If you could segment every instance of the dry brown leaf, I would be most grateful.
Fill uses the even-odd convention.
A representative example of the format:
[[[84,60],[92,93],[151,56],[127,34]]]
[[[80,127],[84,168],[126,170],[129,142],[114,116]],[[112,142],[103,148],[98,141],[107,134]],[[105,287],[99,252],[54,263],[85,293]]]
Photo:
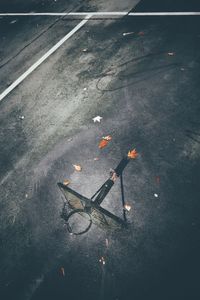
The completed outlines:
[[[82,171],[82,167],[79,165],[74,164],[73,167],[74,165],[75,170],[79,172]]]
[[[133,159],[135,159],[138,155],[137,151],[135,150],[137,149],[134,149],[128,152],[128,158]]]
[[[63,181],[63,185],[65,185],[66,186],[70,184],[70,181],[66,179],[66,180]]]

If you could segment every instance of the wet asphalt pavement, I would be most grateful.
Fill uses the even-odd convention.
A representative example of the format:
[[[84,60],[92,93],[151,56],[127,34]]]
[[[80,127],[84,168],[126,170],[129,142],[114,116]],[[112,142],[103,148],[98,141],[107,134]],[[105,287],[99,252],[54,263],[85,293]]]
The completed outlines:
[[[199,201],[200,157],[200,82],[200,17],[125,17],[115,19],[90,20],[45,62],[0,103],[0,257],[0,299],[10,300],[79,299],[117,300],[170,299],[199,299],[200,235]],[[57,181],[71,180],[71,188],[88,197],[92,195],[108,177],[110,168],[114,168],[126,152],[135,146],[140,156],[128,165],[124,173],[125,198],[132,208],[128,215],[129,230],[112,234],[93,226],[87,234],[77,237],[69,235],[60,216],[63,204],[63,197],[57,186]],[[12,82],[81,21],[77,18],[5,17],[0,20],[0,92],[4,91]],[[80,11],[117,10],[130,11],[139,1],[110,2],[52,1],[41,2],[35,1],[25,2],[19,0],[10,11]],[[196,1],[167,1],[163,4],[156,0],[148,1],[143,0],[136,6],[135,11],[200,11]],[[122,215],[119,183],[116,183],[103,205],[118,216]],[[105,149],[99,150],[98,143],[104,135],[112,135],[112,140]],[[2,1],[1,11],[9,11],[8,2]],[[94,123],[91,119],[98,115],[103,117],[101,123]],[[83,172],[76,172],[72,164],[80,164]],[[98,261],[103,255],[107,264],[103,265]]]

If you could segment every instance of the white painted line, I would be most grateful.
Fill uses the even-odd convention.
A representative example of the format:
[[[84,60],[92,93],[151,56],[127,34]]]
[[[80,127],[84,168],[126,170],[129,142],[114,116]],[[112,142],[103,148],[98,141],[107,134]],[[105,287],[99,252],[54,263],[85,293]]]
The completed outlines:
[[[66,35],[57,43],[46,53],[36,62],[24,73],[15,81],[2,93],[0,95],[0,101],[1,101],[14,89],[29,75],[38,67],[51,55],[65,42],[75,33],[82,27],[84,26],[84,24],[89,20],[87,19],[91,17],[89,16],[85,16],[87,17],[83,20]]]
[[[91,13],[91,15],[98,16],[123,16],[128,14],[128,12],[89,12],[89,16]],[[71,12],[67,14],[70,16],[79,16],[87,14],[86,12]]]
[[[0,16],[87,16],[123,16],[127,15],[128,16],[199,16],[200,14],[200,12],[131,12],[133,13],[125,12],[80,12],[60,13],[54,13],[50,12],[42,13],[37,13],[31,12],[29,13],[0,13]]]
[[[133,13],[135,12],[131,13],[129,13],[128,16],[200,16],[200,12],[141,12],[135,13],[137,12]]]
[[[48,12],[40,13],[31,12],[29,13],[0,13],[0,16],[83,16],[87,15],[91,16],[93,15],[108,16],[115,15],[119,16],[122,15],[126,15],[129,13],[127,12],[75,12],[57,13]]]

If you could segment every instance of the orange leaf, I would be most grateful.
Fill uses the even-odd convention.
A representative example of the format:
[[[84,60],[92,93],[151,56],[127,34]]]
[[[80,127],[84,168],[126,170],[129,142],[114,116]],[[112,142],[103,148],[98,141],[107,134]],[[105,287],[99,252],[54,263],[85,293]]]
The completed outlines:
[[[102,149],[107,146],[108,142],[108,140],[102,139],[100,142],[98,147],[101,149]]]
[[[102,140],[100,142],[98,147],[101,149],[102,149],[107,146],[108,142],[112,140],[112,137],[109,135],[107,136],[102,137]]]
[[[138,155],[137,151],[135,150],[137,149],[133,149],[133,150],[128,152],[128,158],[135,159]]]

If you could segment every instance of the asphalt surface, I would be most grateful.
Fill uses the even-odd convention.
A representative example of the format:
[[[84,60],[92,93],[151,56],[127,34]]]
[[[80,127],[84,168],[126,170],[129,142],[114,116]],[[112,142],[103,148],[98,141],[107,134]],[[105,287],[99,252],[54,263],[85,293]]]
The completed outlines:
[[[45,62],[27,78],[0,103],[0,247],[0,296],[4,300],[85,299],[125,300],[134,299],[200,299],[199,281],[200,223],[199,212],[200,122],[199,118],[200,108],[199,66],[200,60],[200,17],[124,17],[115,19],[90,20]],[[124,173],[125,198],[132,208],[128,215],[129,230],[112,234],[93,226],[87,234],[77,237],[68,234],[60,215],[63,205],[63,197],[57,186],[57,181],[71,180],[70,187],[89,198],[108,177],[110,168],[114,168],[126,152],[134,147],[140,156],[128,165]],[[0,89],[1,93],[29,67],[82,20],[78,18],[23,17],[5,17],[0,20]],[[21,1],[14,2],[11,10],[6,0],[0,4],[0,11],[97,11],[195,11],[200,9],[195,1],[166,1],[163,5],[158,1],[127,1],[99,1],[45,1],[44,5],[39,1]],[[119,216],[122,212],[119,183],[116,183],[104,203],[105,207]],[[98,149],[98,143],[104,135],[112,135],[112,140],[105,149]],[[101,123],[94,123],[92,119],[98,115],[103,117]],[[81,164],[82,172],[75,171],[72,164]],[[103,255],[105,259],[105,265],[98,261]]]

